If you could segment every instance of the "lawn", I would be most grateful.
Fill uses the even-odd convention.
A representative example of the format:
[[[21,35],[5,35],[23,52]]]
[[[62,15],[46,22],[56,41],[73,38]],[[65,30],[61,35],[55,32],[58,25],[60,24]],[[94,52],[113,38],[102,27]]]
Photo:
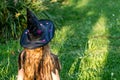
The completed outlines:
[[[56,26],[56,30],[54,39],[50,42],[51,50],[53,53],[57,54],[60,60],[62,67],[62,69],[60,73],[61,80],[120,80],[120,0],[113,0],[115,1],[109,0],[66,0],[66,2],[65,2],[54,10],[49,7],[48,12],[52,14],[53,15],[57,15],[58,19],[56,20],[59,20],[59,15],[61,20],[59,22],[60,26]],[[0,80],[16,80],[17,70],[17,59],[18,55],[22,48],[21,47],[19,43],[19,39],[17,40],[13,40],[7,41],[7,44],[0,44]]]

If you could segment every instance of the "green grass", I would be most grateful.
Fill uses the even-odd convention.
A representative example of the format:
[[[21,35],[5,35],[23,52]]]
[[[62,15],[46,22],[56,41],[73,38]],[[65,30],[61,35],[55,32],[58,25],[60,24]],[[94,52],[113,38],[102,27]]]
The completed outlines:
[[[18,40],[16,41],[11,41],[13,40],[9,41],[5,44],[0,44],[1,45],[0,48],[0,80],[16,80],[17,68],[18,65],[17,60],[20,49],[23,49],[21,48],[20,47]]]
[[[113,1],[111,0],[69,0],[63,3],[63,4],[58,7],[54,8],[52,8],[56,6],[49,6],[48,10],[47,10],[50,14],[55,15],[57,15],[56,19],[59,20],[59,18],[63,20],[58,21],[60,22],[58,23],[62,25],[56,26],[56,33],[54,38],[50,44],[51,44],[51,51],[58,55],[62,66],[62,69],[60,73],[61,79],[62,80],[120,80],[120,5],[120,1],[118,0]],[[0,44],[0,73],[0,80],[15,80],[15,78],[17,74],[17,64],[18,50],[22,50],[19,44],[19,40],[16,41],[10,41],[9,40],[7,44]]]

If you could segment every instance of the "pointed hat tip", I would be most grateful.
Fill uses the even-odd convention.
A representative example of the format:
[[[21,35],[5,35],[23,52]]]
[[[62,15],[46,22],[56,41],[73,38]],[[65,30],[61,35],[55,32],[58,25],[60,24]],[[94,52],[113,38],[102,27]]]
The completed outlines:
[[[30,12],[30,9],[28,8],[25,9],[27,10],[25,11]]]
[[[32,11],[31,12],[29,8],[26,8],[27,12],[27,18],[36,18],[37,20],[37,18]]]
[[[34,15],[34,13],[27,8],[27,20],[28,30],[29,28],[33,27],[31,28],[38,27],[39,23],[39,22],[38,18]],[[35,27],[35,25],[36,25],[36,26]],[[30,27],[30,26],[31,26],[32,27]]]

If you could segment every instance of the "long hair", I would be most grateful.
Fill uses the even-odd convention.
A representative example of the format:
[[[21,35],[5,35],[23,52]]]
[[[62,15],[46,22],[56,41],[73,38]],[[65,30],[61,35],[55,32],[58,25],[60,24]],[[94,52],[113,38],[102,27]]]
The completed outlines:
[[[49,45],[44,46],[39,48],[33,49],[24,49],[20,55],[19,56],[19,61],[18,59],[19,63],[19,70],[21,69],[25,70],[22,72],[24,72],[24,76],[23,80],[53,80],[52,77],[51,73],[54,72],[54,74],[56,69],[59,70],[60,70],[60,66],[57,56],[51,53],[50,54],[50,50]]]

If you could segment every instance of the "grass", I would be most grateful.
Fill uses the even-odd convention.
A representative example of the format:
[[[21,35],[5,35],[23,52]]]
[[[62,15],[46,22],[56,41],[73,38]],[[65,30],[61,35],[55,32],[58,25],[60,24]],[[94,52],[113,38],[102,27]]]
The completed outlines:
[[[18,40],[16,41],[11,41],[13,40],[9,41],[8,40],[7,44],[1,44],[0,49],[0,57],[1,55],[0,60],[0,80],[16,80],[17,68],[18,63],[17,62],[18,55],[21,48],[20,47]]]
[[[54,38],[50,44],[51,44],[51,51],[58,55],[62,66],[62,69],[60,73],[61,79],[62,80],[120,80],[120,27],[120,4],[119,6],[120,2],[119,0],[112,1],[112,0],[78,0],[71,0],[67,1],[67,0],[60,7],[52,8],[53,6],[49,7],[48,11],[53,15],[61,16],[62,17],[62,21],[58,21],[61,23],[61,26],[57,26],[56,29],[56,33]],[[0,49],[0,80],[15,80],[17,73],[17,63],[18,51],[22,49],[21,48],[19,44],[19,40],[13,40],[15,41],[10,40],[7,44],[1,44]],[[55,8],[55,13],[54,11]]]

